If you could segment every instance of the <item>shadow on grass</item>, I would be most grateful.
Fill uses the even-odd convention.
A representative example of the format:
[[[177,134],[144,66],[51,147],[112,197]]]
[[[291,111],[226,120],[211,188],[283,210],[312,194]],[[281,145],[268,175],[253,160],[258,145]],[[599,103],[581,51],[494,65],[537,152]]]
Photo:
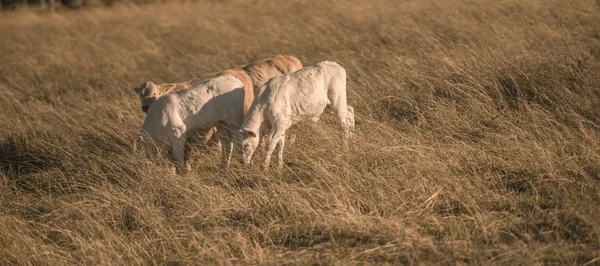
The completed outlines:
[[[32,143],[30,135],[15,135],[8,136],[0,145],[0,172],[7,177],[8,180],[13,182],[19,188],[27,192],[36,192],[39,186],[40,181],[25,177],[27,176],[61,167],[62,165],[58,159],[42,149],[35,147]]]
[[[57,167],[61,165],[58,159],[49,154],[42,151],[33,146],[29,136],[13,135],[7,138],[4,142],[0,144],[0,171],[10,179],[16,178],[23,175],[31,174]]]

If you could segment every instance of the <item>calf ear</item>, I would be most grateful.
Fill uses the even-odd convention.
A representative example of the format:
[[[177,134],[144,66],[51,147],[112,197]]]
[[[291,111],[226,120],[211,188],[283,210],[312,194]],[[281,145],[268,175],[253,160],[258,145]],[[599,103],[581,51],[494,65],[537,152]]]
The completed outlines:
[[[254,137],[252,138],[256,137],[256,133],[255,132],[250,130],[247,130],[245,131],[247,139],[249,137]]]
[[[175,89],[176,89],[176,85],[174,84],[170,84],[166,85],[162,85],[159,90],[161,94],[162,95],[170,93]]]

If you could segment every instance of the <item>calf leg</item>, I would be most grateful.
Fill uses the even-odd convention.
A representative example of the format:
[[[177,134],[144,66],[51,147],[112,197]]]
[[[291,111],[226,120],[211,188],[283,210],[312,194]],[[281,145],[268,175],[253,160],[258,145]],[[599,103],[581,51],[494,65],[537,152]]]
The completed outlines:
[[[184,175],[187,173],[186,158],[187,151],[186,150],[187,146],[185,140],[174,140],[172,143],[171,156],[176,168],[176,173],[180,175]]]
[[[218,152],[222,152],[222,142],[220,138],[219,139],[218,134],[214,134],[215,133],[217,133],[217,127],[214,127],[210,130],[214,132],[213,134],[213,136],[214,138],[213,139],[216,145],[217,150]],[[217,137],[215,137],[214,136],[218,136]]]
[[[345,105],[342,109],[340,106],[336,106],[338,107],[334,107],[337,119],[344,133],[344,145],[347,149],[348,145],[348,141],[351,135],[349,122],[347,117],[348,109]]]
[[[349,129],[348,136],[348,138],[352,138],[354,134],[355,124],[355,117],[354,108],[351,106],[347,106],[346,121],[347,124]]]
[[[186,141],[185,143],[184,150],[184,165],[187,172],[191,171],[190,158],[191,149],[192,147],[189,142]]]
[[[294,144],[297,138],[297,133],[293,132],[289,134],[289,142],[290,144]]]
[[[222,140],[222,151],[221,168],[226,168],[229,166],[231,159],[231,155],[233,150],[233,146],[230,140]]]
[[[222,145],[218,131],[217,127],[213,127],[209,130],[208,130],[204,137],[203,145],[207,145],[210,140],[212,139],[215,141],[217,148],[217,149],[220,153],[222,150]]]
[[[285,141],[285,136],[284,136],[280,138],[278,144],[278,169],[280,172],[283,168],[284,163],[283,162],[283,153]]]
[[[343,86],[343,90],[331,90],[328,96],[331,103],[331,106],[335,113],[339,123],[343,129],[344,135],[344,145],[348,148],[348,141],[352,136],[354,125],[354,111],[353,107],[347,105],[347,102],[345,88],[345,79],[342,83],[338,84],[339,86]]]
[[[209,130],[208,130],[204,136],[203,144],[205,145],[209,144],[208,143],[213,137],[216,132],[216,127],[214,127]]]
[[[279,156],[281,167],[283,166],[282,155],[283,157],[283,144],[285,137],[285,133],[288,127],[284,126],[275,126],[272,130],[267,138],[266,142],[267,148],[265,159],[263,166],[264,169],[268,169],[271,159],[271,155],[275,149],[277,145],[281,142],[280,147]]]
[[[221,162],[221,167],[226,169],[229,165],[231,159],[231,155],[233,150],[233,145],[231,135],[231,130],[226,123],[221,122],[217,128],[217,132],[219,135],[219,139],[222,144],[221,151],[222,155]]]

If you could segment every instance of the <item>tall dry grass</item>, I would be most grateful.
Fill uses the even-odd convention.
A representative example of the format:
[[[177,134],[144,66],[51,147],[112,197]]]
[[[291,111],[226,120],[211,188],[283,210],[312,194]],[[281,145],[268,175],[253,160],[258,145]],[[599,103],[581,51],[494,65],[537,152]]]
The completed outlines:
[[[141,7],[124,5],[51,15],[24,10],[0,15],[0,264],[347,264],[598,264],[600,249],[600,6],[599,1],[499,1],[477,0],[421,1],[230,1],[172,2]],[[298,140],[285,148],[286,169],[280,174],[235,164],[225,172],[218,169],[218,153],[213,149],[196,149],[192,155],[192,172],[187,176],[177,176],[167,161],[145,161],[129,154],[126,149],[141,126],[144,117],[132,88],[148,80],[174,83],[276,54],[292,54],[308,65],[325,60],[337,61],[348,70],[348,98],[357,115],[357,135],[350,152],[340,151],[332,115],[325,114],[322,123],[297,125]]]

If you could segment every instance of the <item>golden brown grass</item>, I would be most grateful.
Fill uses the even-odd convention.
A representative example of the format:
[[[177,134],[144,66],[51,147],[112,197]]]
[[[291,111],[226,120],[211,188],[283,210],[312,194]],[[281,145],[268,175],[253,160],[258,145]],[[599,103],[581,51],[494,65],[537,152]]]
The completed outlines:
[[[594,264],[600,259],[600,2],[587,1],[450,0],[446,1],[232,1],[175,2],[142,6],[123,5],[49,15],[27,10],[0,14],[0,264],[314,264]],[[218,171],[218,153],[213,149],[194,150],[191,175],[178,177],[166,161],[150,162],[129,154],[126,149],[141,126],[144,117],[132,88],[147,80],[174,83],[274,55],[291,53],[308,65],[325,60],[335,60],[347,68],[349,99],[357,114],[357,135],[350,153],[340,151],[332,115],[326,113],[321,124],[299,124],[297,142],[285,148],[285,171],[262,173],[256,166],[245,168],[236,163],[228,171]]]

